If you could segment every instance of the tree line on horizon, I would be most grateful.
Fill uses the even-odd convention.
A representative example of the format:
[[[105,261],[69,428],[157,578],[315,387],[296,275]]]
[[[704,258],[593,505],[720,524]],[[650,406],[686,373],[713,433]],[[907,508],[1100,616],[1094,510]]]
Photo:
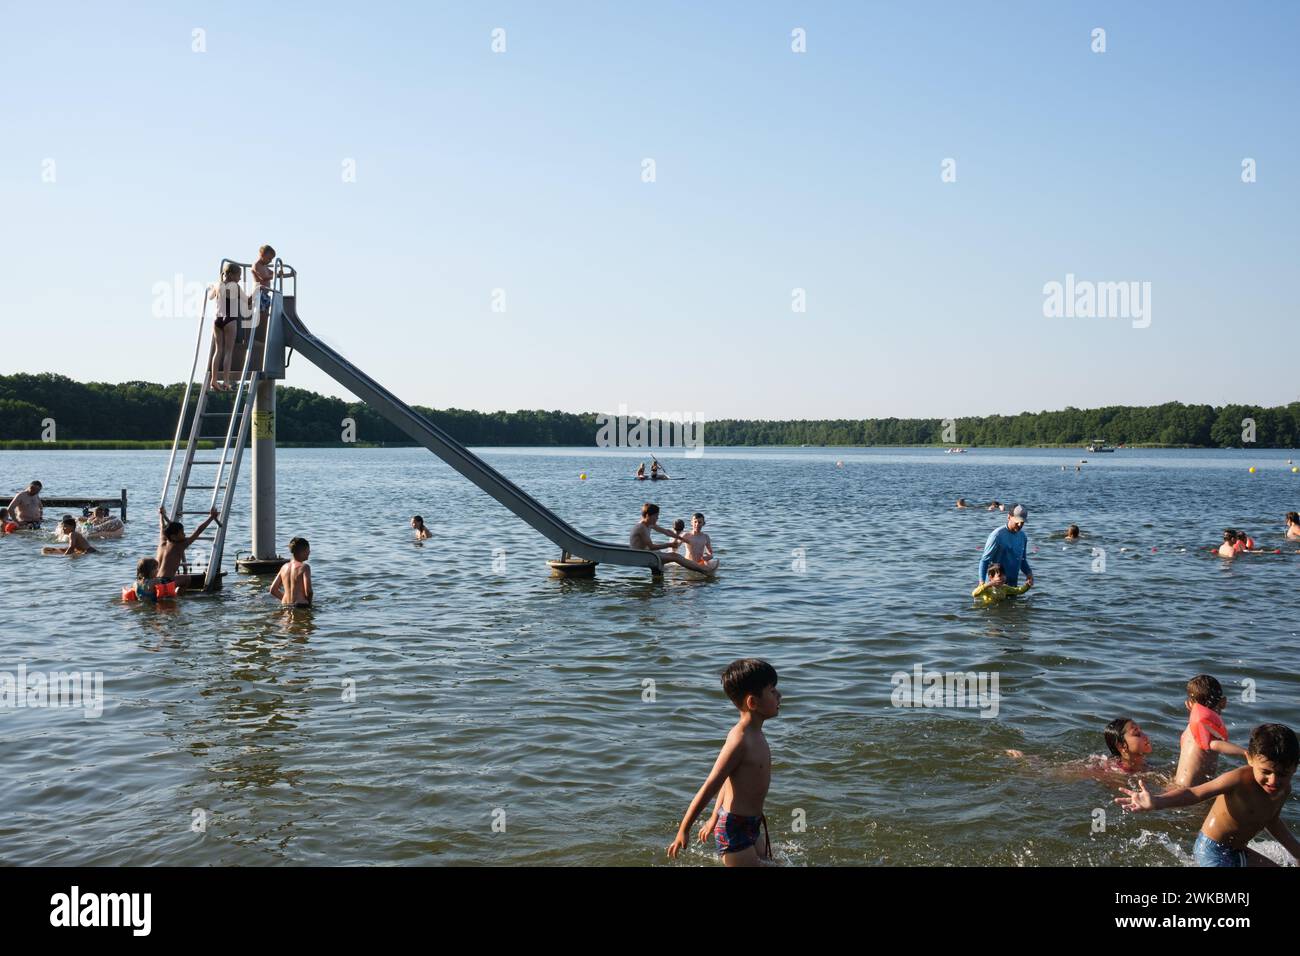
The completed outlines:
[[[1277,407],[1188,405],[1175,402],[1145,407],[1117,406],[957,418],[951,442],[945,439],[946,422],[939,419],[740,420],[705,421],[702,434],[706,445],[917,445],[1000,446],[1083,445],[1096,438],[1112,444],[1147,444],[1196,447],[1300,447],[1300,401]],[[0,440],[40,440],[46,418],[55,420],[59,440],[170,440],[174,433],[184,384],[78,382],[60,374],[0,374]],[[464,444],[486,446],[592,446],[598,431],[597,414],[536,410],[486,412],[413,406]],[[286,444],[341,445],[345,418],[354,420],[356,442],[367,444],[413,445],[409,438],[362,402],[351,402],[293,387],[277,386],[277,439]],[[1253,423],[1253,443],[1249,441],[1248,420]]]

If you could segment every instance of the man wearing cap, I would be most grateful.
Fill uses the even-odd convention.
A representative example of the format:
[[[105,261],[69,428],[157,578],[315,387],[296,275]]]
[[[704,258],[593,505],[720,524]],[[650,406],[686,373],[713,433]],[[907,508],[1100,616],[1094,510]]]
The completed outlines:
[[[1028,515],[1027,509],[1018,503],[1008,511],[1006,526],[995,529],[987,539],[979,565],[979,582],[985,582],[989,563],[997,563],[1001,565],[1006,576],[1006,583],[1011,586],[1017,586],[1019,575],[1023,570],[1029,585],[1033,584],[1033,575],[1027,560],[1027,538],[1022,529]]]

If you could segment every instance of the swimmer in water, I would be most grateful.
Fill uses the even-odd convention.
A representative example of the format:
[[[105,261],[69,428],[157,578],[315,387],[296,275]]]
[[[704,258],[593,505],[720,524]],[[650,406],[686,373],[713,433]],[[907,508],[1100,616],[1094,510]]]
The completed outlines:
[[[118,518],[112,517],[108,508],[102,505],[95,507],[92,515],[83,522],[83,530],[88,538],[115,536],[120,535],[124,530],[124,523]]]
[[[1103,733],[1107,748],[1115,759],[1109,762],[1106,769],[1121,771],[1125,773],[1139,773],[1147,771],[1146,758],[1152,751],[1150,740],[1135,721],[1127,717],[1120,717],[1107,724]]]
[[[1177,787],[1192,787],[1205,782],[1216,775],[1218,754],[1244,757],[1247,753],[1244,749],[1229,742],[1227,729],[1220,715],[1227,705],[1227,699],[1219,682],[1210,675],[1198,675],[1187,682],[1185,706],[1189,714],[1188,724],[1180,739],[1180,755],[1174,782]]]
[[[1088,779],[1108,782],[1113,785],[1119,782],[1116,778],[1124,779],[1133,775],[1156,773],[1146,760],[1152,751],[1151,741],[1139,725],[1129,717],[1121,717],[1109,722],[1103,730],[1103,736],[1109,756],[1093,755],[1084,760],[1072,760],[1063,764],[1049,763],[1033,756],[1027,757],[1022,751],[1009,749],[1004,751],[1007,756],[1024,760],[1027,766],[1067,779]],[[1169,781],[1162,775],[1161,780],[1167,786]]]
[[[1234,558],[1238,550],[1235,546],[1237,532],[1232,529],[1225,529],[1223,533],[1223,540],[1218,549],[1219,556],[1225,558]]]
[[[966,499],[962,498],[958,498],[955,507],[958,509],[967,509]]]
[[[158,564],[155,558],[142,558],[137,562],[136,579],[134,587],[138,600],[142,600],[157,603],[156,591]]]
[[[1022,595],[1032,586],[1032,577],[1026,579],[1026,583],[1022,585],[1012,586],[1007,585],[1006,574],[1001,564],[994,562],[987,565],[987,579],[973,590],[972,597],[982,606],[986,607],[1000,602],[1012,595]]]
[[[83,535],[77,528],[77,522],[71,515],[63,517],[60,523],[60,535],[65,536],[68,543],[66,548],[54,547],[43,548],[43,554],[61,554],[69,556],[87,553],[95,553],[96,549],[91,546]]]
[[[1287,529],[1286,534],[1287,539],[1295,539],[1300,538],[1300,513],[1293,511],[1286,514]]]
[[[1071,524],[1067,529],[1064,536],[1067,541],[1079,540],[1080,534],[1079,527],[1075,524]]]
[[[647,476],[645,470],[645,463],[641,462],[638,467],[635,476],[637,480],[646,480]]]
[[[1200,867],[1274,866],[1273,861],[1248,847],[1250,840],[1265,828],[1299,864],[1300,844],[1281,818],[1281,811],[1291,793],[1291,780],[1300,761],[1300,747],[1293,730],[1277,723],[1257,726],[1252,733],[1246,752],[1247,766],[1229,771],[1206,783],[1191,787],[1176,787],[1159,794],[1151,794],[1140,779],[1137,790],[1121,788],[1122,797],[1115,798],[1115,802],[1127,810],[1139,812],[1191,805],[1209,800],[1214,802],[1202,825],[1193,849],[1193,856]]]
[[[1004,510],[1004,506],[999,502],[995,500],[988,505],[986,510],[991,511],[999,511]]]
[[[419,514],[411,518],[410,523],[410,527],[415,531],[415,540],[422,541],[431,538],[431,533],[425,525],[424,520]]]
[[[292,559],[281,567],[269,592],[274,597],[279,598],[282,605],[304,608],[312,606],[313,596],[310,568],[307,562],[310,556],[310,547],[306,538],[295,537],[288,543]]]

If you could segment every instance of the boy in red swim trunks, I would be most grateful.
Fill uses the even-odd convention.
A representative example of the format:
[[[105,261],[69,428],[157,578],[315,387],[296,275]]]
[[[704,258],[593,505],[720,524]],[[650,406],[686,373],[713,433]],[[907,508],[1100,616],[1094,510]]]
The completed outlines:
[[[1220,714],[1226,706],[1227,701],[1219,682],[1210,675],[1199,675],[1188,682],[1185,705],[1189,713],[1189,722],[1181,737],[1179,759],[1174,784],[1178,788],[1189,788],[1205,782],[1217,774],[1217,755],[1221,753],[1244,757],[1246,753],[1245,749],[1227,742],[1228,733]]]
[[[770,784],[771,766],[770,748],[762,732],[763,722],[779,714],[781,695],[777,688],[778,674],[769,663],[756,659],[741,659],[730,664],[722,675],[723,688],[739,712],[739,719],[730,732],[709,775],[691,803],[667,852],[672,859],[686,846],[692,824],[713,797],[719,795],[716,826],[713,831],[720,854],[726,866],[756,866],[771,856],[763,805]]]

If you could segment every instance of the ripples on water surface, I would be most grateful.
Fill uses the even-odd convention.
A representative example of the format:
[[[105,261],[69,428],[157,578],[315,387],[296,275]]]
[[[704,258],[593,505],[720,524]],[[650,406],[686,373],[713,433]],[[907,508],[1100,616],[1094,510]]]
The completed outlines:
[[[281,612],[262,593],[265,584],[232,573],[219,597],[192,597],[164,609],[116,601],[138,558],[152,553],[162,452],[0,453],[5,490],[40,476],[50,496],[131,491],[129,533],[80,559],[40,558],[31,534],[0,539],[0,670],[103,670],[106,708],[97,721],[70,710],[0,710],[0,861],[14,864],[657,863],[735,716],[717,675],[736,656],[765,656],[781,671],[782,716],[766,725],[775,765],[767,811],[777,854],[793,864],[940,864],[1165,865],[1185,863],[1204,808],[1133,817],[1110,808],[1106,832],[1092,834],[1093,808],[1110,806],[1113,789],[1067,773],[1069,765],[1103,749],[1101,727],[1116,715],[1137,718],[1153,738],[1155,765],[1171,770],[1184,721],[1183,684],[1200,671],[1217,676],[1233,698],[1225,716],[1233,741],[1244,744],[1254,724],[1275,719],[1300,728],[1300,665],[1295,606],[1300,555],[1246,557],[1227,564],[1206,552],[1227,525],[1249,529],[1261,546],[1283,547],[1283,512],[1300,508],[1300,478],[1282,463],[1297,452],[1118,452],[1072,470],[1080,451],[973,452],[961,458],[919,450],[708,451],[703,459],[663,458],[679,481],[649,485],[628,479],[637,459],[598,450],[487,451],[485,457],[579,529],[622,542],[647,494],[662,504],[664,523],[703,510],[723,567],[711,583],[672,569],[660,584],[632,569],[602,568],[596,581],[558,581],[546,575],[555,548],[424,450],[280,450],[279,537],[309,536],[318,604],[312,611]],[[969,605],[981,545],[1003,516],[952,509],[954,498],[1027,502],[1037,586],[1027,599],[985,611]],[[1002,701],[995,720],[970,711],[894,709],[890,675],[920,663],[931,669],[998,672]],[[436,538],[418,547],[405,523],[414,512],[424,515]],[[230,556],[248,540],[246,511],[233,520]],[[1088,537],[1067,546],[1058,533],[1073,520]],[[207,811],[207,834],[191,832],[194,809]],[[1094,574],[1092,547],[1106,548],[1106,571]],[[1244,679],[1257,683],[1256,703],[1239,701]],[[807,832],[790,832],[796,810],[806,812]],[[356,703],[342,701],[346,679],[356,680]],[[495,810],[505,810],[506,833],[492,832]],[[794,549],[805,549],[806,573],[794,572]],[[655,681],[655,702],[642,702],[644,680]],[[1284,816],[1300,830],[1294,797]],[[687,863],[715,859],[694,849]]]

